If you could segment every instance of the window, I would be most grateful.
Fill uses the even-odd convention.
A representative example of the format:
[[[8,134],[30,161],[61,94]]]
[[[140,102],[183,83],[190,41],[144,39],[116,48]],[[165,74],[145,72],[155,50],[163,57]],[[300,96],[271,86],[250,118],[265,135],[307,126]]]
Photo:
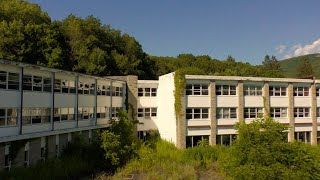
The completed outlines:
[[[216,138],[216,144],[219,145],[232,145],[232,144],[237,137],[237,135],[235,134],[227,134],[223,135],[217,135]]]
[[[22,117],[23,125],[32,124],[46,123],[50,122],[51,112],[51,108],[23,108]]]
[[[33,76],[33,91],[42,91],[43,82],[42,77],[38,76]]]
[[[117,96],[122,97],[123,95],[123,88],[121,87],[112,87],[112,96]]]
[[[61,93],[61,80],[59,79],[55,79],[55,83],[54,92]]]
[[[90,90],[89,92],[90,87],[89,89],[89,84],[88,83],[84,83],[83,87],[82,85],[83,93],[84,94],[89,94]]]
[[[320,108],[318,106],[317,110],[316,114],[317,112],[316,116],[319,117],[320,117]]]
[[[91,95],[95,95],[95,84],[93,83],[94,84],[90,84],[90,93]]]
[[[94,119],[93,112],[93,107],[79,107],[78,110],[78,119],[81,120],[92,120]]]
[[[295,140],[304,142],[305,143],[309,143],[311,142],[310,138],[311,140],[310,136],[311,138],[311,132],[307,131],[305,132],[295,132],[294,135]]]
[[[310,117],[310,108],[294,108],[294,117]]]
[[[0,126],[15,126],[17,125],[18,109],[16,108],[0,108]]]
[[[156,117],[157,115],[157,108],[138,108],[138,117],[145,117],[147,118],[152,117]]]
[[[294,87],[294,96],[309,96],[309,87]]]
[[[8,89],[15,90],[19,90],[19,74],[15,73],[8,73]]]
[[[270,108],[270,116],[273,118],[286,118],[287,116],[287,108]]]
[[[199,141],[203,140],[207,140],[208,143],[209,141],[209,135],[205,135],[201,136],[187,136],[186,139],[186,147],[188,148],[192,147],[191,148],[199,145]]]
[[[8,172],[11,168],[11,159],[9,154],[7,154],[5,156],[4,167]]]
[[[237,108],[217,108],[217,119],[230,119],[237,118]]]
[[[244,118],[258,118],[262,113],[262,108],[244,108]]]
[[[3,71],[0,71],[0,89],[7,89],[7,72]]]
[[[217,85],[216,88],[216,95],[236,95],[236,86],[234,85]]]
[[[76,89],[75,81],[69,81],[69,90],[70,94],[75,94],[75,90],[76,92],[75,88]]]
[[[272,96],[286,96],[286,89],[288,88],[281,86],[270,86],[269,89],[269,95]]]
[[[262,96],[262,86],[245,86],[244,89],[244,94],[247,96]]]
[[[150,97],[150,96],[154,97],[157,96],[157,88],[138,88],[138,96],[140,97],[145,96]]]
[[[208,95],[208,84],[187,84],[186,87],[186,95]]]
[[[97,118],[100,119],[109,118],[109,115],[108,117],[106,113],[108,112],[108,108],[106,107],[97,107]]]
[[[138,88],[138,95],[139,97],[143,96],[143,88]]]
[[[209,117],[209,108],[187,108],[186,111],[186,119],[208,119]]]
[[[118,112],[123,108],[119,107],[112,107],[111,112],[111,117],[114,118],[118,118],[119,116],[118,117]]]
[[[320,87],[316,87],[316,96],[320,96]]]
[[[43,91],[46,92],[51,92],[51,78],[43,78]]]
[[[69,84],[68,80],[61,80],[61,92],[64,93],[69,93]]]
[[[30,75],[24,75],[23,78],[23,90],[28,90],[32,91],[32,76]]]

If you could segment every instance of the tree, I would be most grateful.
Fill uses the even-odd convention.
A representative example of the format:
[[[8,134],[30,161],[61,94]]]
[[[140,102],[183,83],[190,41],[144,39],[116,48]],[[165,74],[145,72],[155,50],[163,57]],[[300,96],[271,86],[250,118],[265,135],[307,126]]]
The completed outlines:
[[[279,123],[270,118],[263,119],[259,119],[247,124],[243,122],[236,125],[238,132],[238,136],[232,147],[221,156],[219,163],[228,175],[235,179],[316,179],[320,178],[320,159],[319,154],[314,153],[311,147],[301,142],[295,142],[291,143],[287,142],[287,136],[288,126]]]
[[[269,55],[266,55],[263,62],[262,63],[262,69],[260,74],[263,76],[270,77],[284,77],[283,73],[283,69],[282,71],[280,63],[274,55],[273,57],[272,55],[271,60]]]
[[[296,73],[297,78],[303,78],[311,76],[314,76],[314,74],[312,66],[309,60],[305,59],[304,59],[298,64],[300,65],[298,65],[296,70],[297,74]]]
[[[42,65],[50,67],[60,67],[63,62],[63,51],[58,40],[60,35],[57,29],[51,24],[51,20],[47,13],[43,12],[38,5],[18,0],[2,0],[0,3],[0,58]]]
[[[137,154],[138,149],[139,145],[139,141],[136,136],[134,132],[135,122],[129,120],[126,112],[121,111],[119,114],[119,120],[111,119],[110,122],[110,126],[108,130],[104,130],[100,135],[101,141],[101,147],[105,152],[105,158],[110,161],[112,165],[118,167],[124,165],[133,157]]]
[[[229,54],[226,60],[227,62],[234,63],[235,61],[235,59],[230,55]]]

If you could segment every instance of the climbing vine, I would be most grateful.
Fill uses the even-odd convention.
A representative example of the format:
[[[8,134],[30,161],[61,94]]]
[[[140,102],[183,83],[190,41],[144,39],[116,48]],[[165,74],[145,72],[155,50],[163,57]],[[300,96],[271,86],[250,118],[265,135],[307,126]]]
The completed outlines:
[[[178,120],[181,115],[181,97],[184,96],[185,91],[186,83],[185,75],[196,75],[205,74],[203,71],[197,68],[190,67],[188,68],[183,68],[176,71],[175,70],[174,78],[175,92],[174,90],[175,104],[174,102],[176,118]]]

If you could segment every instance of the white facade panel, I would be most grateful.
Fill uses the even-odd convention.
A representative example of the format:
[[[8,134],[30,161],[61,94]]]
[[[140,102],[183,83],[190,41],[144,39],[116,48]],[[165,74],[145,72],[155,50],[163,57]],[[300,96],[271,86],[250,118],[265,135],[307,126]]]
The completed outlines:
[[[151,117],[149,118],[138,118],[139,122],[138,127],[137,125],[137,130],[140,131],[154,130],[158,129],[158,128],[156,124],[157,118],[155,117]]]
[[[320,107],[320,97],[317,97],[317,107]]]
[[[270,107],[289,107],[289,101],[288,97],[281,97],[271,96],[270,99]]]
[[[105,119],[97,119],[97,125],[107,125],[109,122],[107,118],[103,118]]]
[[[20,96],[20,95],[19,91],[4,90],[0,90],[0,107],[17,107],[19,106]]]
[[[38,92],[24,91],[23,100],[23,106],[26,107],[50,107],[51,105],[51,97],[52,97],[51,93]]]
[[[294,97],[294,107],[311,107],[311,97]]]
[[[210,97],[208,96],[196,96],[188,95],[190,96],[186,96],[186,107],[210,107]]]
[[[93,120],[79,120],[78,123],[78,127],[82,127],[93,126],[95,121]]]
[[[19,133],[19,127],[15,126],[13,127],[1,127],[0,130],[0,137],[12,136],[20,134]]]
[[[244,107],[264,107],[264,102],[262,101],[264,101],[262,96],[244,96]]]
[[[156,125],[159,129],[159,132],[162,138],[175,144],[176,144],[176,119],[174,107],[175,98],[174,97],[174,93],[173,93],[175,88],[174,85],[174,75],[175,74],[172,73],[165,75],[159,77],[159,84],[157,93],[158,101],[158,108]]]
[[[217,125],[234,125],[239,121],[237,119],[217,119]]]
[[[187,120],[187,126],[210,126],[211,124],[209,119],[207,120],[200,120],[202,119],[198,120],[193,120],[189,119],[191,120]]]
[[[54,125],[54,129],[57,130],[65,129],[76,128],[76,121],[64,121],[60,122],[55,122]]]
[[[111,97],[109,96],[98,96],[97,99],[97,105],[98,107],[103,106],[110,107],[111,99]]]
[[[123,98],[121,97],[112,97],[112,107],[123,107]]]
[[[76,99],[74,98],[77,96],[73,95],[60,93],[55,93],[55,107],[75,107],[75,103]]]
[[[289,119],[287,118],[275,118],[275,122],[276,121],[283,124],[289,124]]]
[[[303,118],[299,117],[301,118],[295,118],[295,123],[312,123],[312,119],[310,118]]]
[[[95,97],[94,95],[79,95],[79,107],[93,107],[95,105],[94,101]]]
[[[188,128],[187,131],[187,136],[195,136],[206,135],[210,135],[210,128]]]
[[[41,132],[50,131],[51,129],[51,125],[50,123],[46,123],[44,124],[38,124],[28,125],[24,125],[22,128],[22,132],[23,134],[34,133]]]
[[[226,135],[231,134],[237,134],[237,130],[236,130],[232,128],[219,128],[218,126],[217,131],[217,135],[221,135],[228,134]]]
[[[301,132],[308,131],[312,131],[312,125],[308,126],[295,126],[295,132]]]
[[[138,108],[141,107],[157,107],[157,97],[138,97]]]
[[[238,107],[238,97],[236,96],[222,96],[220,95],[216,97],[217,103],[217,107]]]

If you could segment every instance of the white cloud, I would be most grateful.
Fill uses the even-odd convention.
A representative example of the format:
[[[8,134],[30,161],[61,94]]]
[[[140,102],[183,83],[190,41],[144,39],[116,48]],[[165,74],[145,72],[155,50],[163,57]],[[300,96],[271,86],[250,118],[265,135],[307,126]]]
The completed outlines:
[[[286,50],[286,46],[284,45],[280,45],[277,47],[276,48],[277,53],[281,54]]]
[[[284,56],[285,59],[297,56],[305,55],[310,54],[320,53],[320,38],[310,44],[305,45],[303,46],[300,44],[295,45],[291,47],[289,51]]]

